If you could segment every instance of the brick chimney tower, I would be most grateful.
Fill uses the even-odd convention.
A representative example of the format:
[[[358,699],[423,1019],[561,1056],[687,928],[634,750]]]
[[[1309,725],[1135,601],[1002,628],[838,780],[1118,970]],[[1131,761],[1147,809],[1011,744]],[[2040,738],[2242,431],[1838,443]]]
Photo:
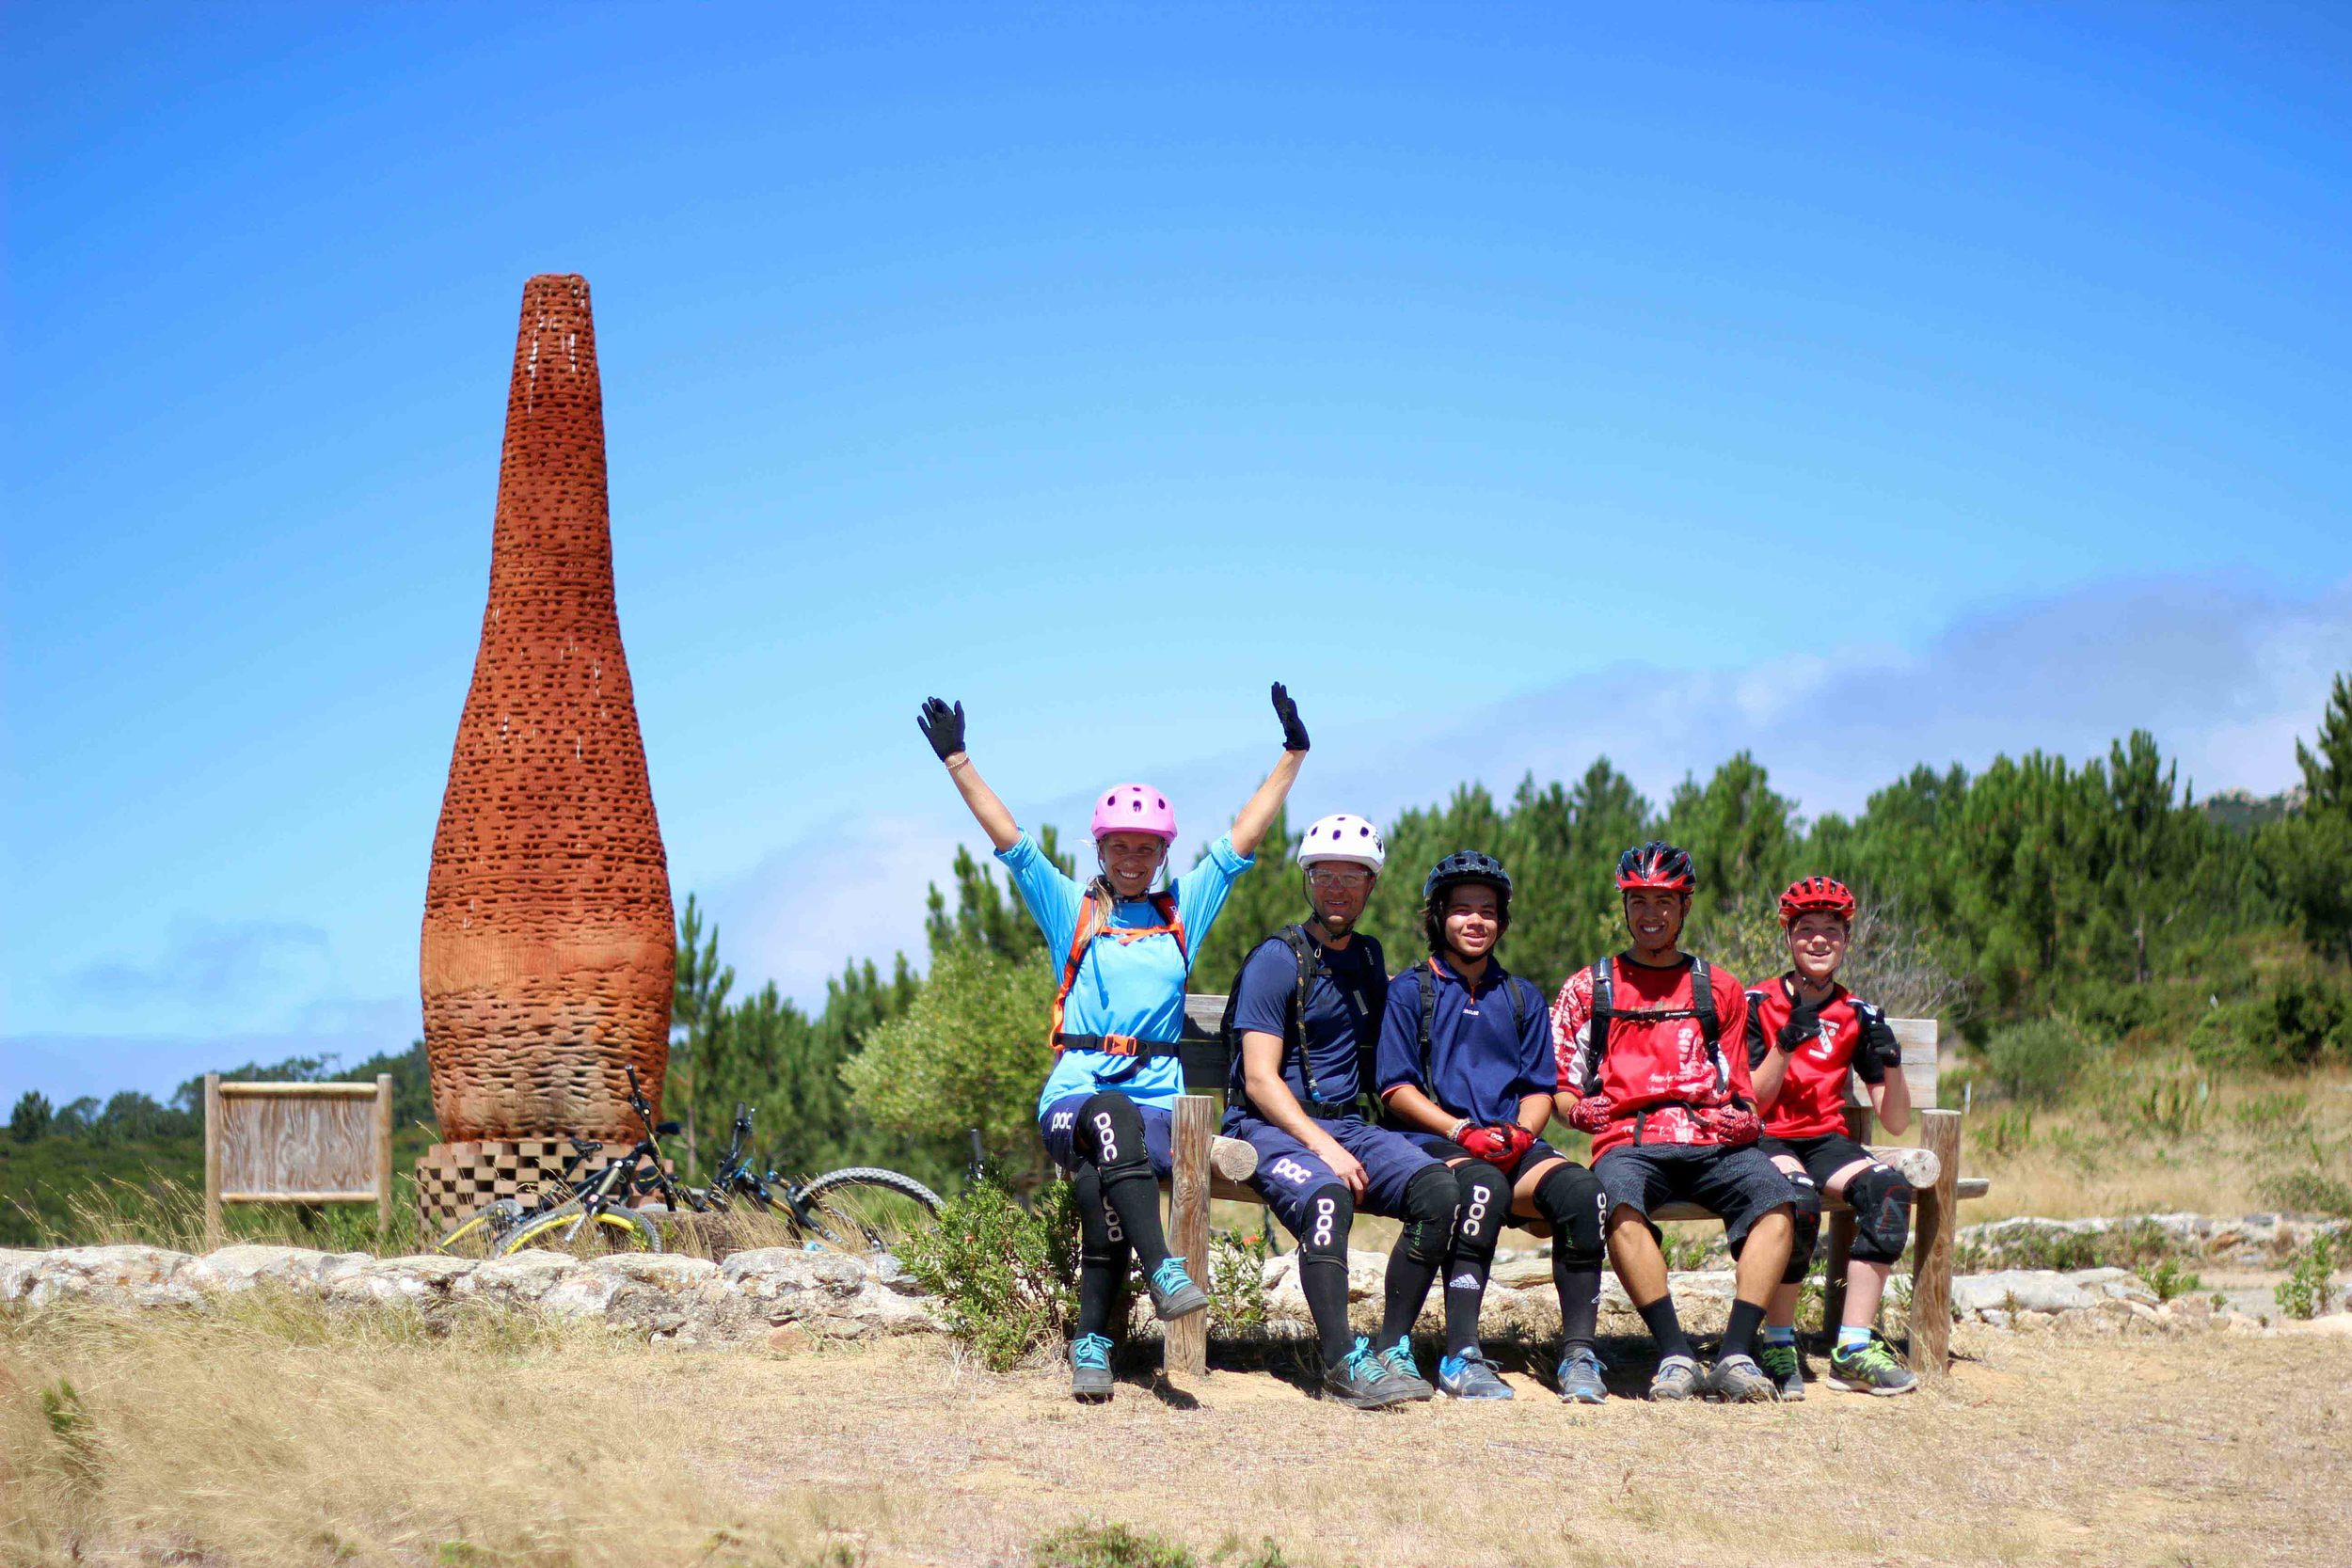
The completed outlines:
[[[617,619],[612,575],[601,397],[587,281],[575,275],[540,275],[526,282],[511,379],[493,536],[487,605],[431,857],[420,958],[424,1029],[435,1107],[444,1140],[512,1140],[572,1134],[627,1144],[640,1134],[627,1104],[625,1069],[634,1067],[658,1107],[667,1061],[674,964],[674,920],[666,866]]]

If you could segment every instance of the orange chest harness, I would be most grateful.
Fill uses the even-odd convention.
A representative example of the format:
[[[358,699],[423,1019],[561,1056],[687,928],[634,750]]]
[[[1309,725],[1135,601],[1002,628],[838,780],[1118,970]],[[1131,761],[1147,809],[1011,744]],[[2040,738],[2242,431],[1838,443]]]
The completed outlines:
[[[1174,895],[1164,892],[1147,895],[1161,924],[1139,927],[1104,927],[1090,940],[1085,934],[1092,924],[1095,895],[1090,890],[1082,899],[1073,941],[1052,1006],[1049,1042],[1057,1057],[1063,1050],[1082,1050],[1136,1058],[1177,1055],[1178,1041],[1151,1041],[1119,1034],[1075,1035],[1063,1032],[1064,1009],[1092,940],[1114,937],[1121,946],[1159,934],[1172,936],[1188,967],[1188,942]]]

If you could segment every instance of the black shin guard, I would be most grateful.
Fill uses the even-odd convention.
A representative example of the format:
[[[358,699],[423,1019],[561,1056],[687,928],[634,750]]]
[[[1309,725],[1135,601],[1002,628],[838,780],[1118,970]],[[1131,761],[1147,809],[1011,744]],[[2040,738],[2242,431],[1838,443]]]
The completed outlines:
[[[1823,1216],[1820,1195],[1810,1177],[1802,1173],[1789,1173],[1793,1196],[1792,1212],[1794,1229],[1789,1258],[1782,1278],[1784,1284],[1800,1284],[1805,1278],[1817,1245]]]
[[[1459,1354],[1478,1344],[1478,1321],[1500,1233],[1508,1216],[1511,1195],[1508,1180],[1492,1165],[1483,1161],[1473,1161],[1456,1168],[1460,1206],[1456,1215],[1453,1242],[1445,1260],[1444,1308],[1447,1354]]]
[[[1891,1264],[1899,1260],[1909,1236],[1914,1190],[1904,1178],[1889,1167],[1874,1164],[1849,1180],[1844,1196],[1854,1213],[1855,1232],[1851,1257],[1860,1261]]]
[[[1134,1249],[1147,1277],[1168,1258],[1160,1214],[1157,1180],[1150,1161],[1140,1112],[1129,1098],[1113,1090],[1092,1094],[1080,1107],[1074,1143],[1079,1153],[1099,1170],[1103,1200],[1116,1212],[1125,1240]]]
[[[1118,1212],[1104,1198],[1100,1176],[1092,1165],[1082,1164],[1073,1178],[1081,1226],[1081,1240],[1076,1331],[1078,1337],[1107,1332],[1118,1297],[1129,1269],[1130,1248]]]
[[[1408,1338],[1450,1244],[1459,1190],[1454,1172],[1441,1164],[1431,1164],[1410,1177],[1404,1195],[1403,1229],[1392,1251],[1386,1275],[1383,1321],[1378,1344],[1384,1349]]]
[[[1565,1346],[1591,1346],[1596,1338],[1601,1285],[1607,1198],[1598,1181],[1588,1169],[1571,1162],[1555,1164],[1537,1184],[1534,1196],[1536,1208],[1552,1225],[1551,1268],[1563,1320]]]
[[[1354,1342],[1347,1313],[1348,1289],[1347,1240],[1354,1214],[1353,1199],[1345,1185],[1335,1183],[1315,1190],[1308,1198],[1303,1229],[1297,1233],[1300,1286],[1317,1331],[1323,1364],[1327,1371],[1342,1366]]]

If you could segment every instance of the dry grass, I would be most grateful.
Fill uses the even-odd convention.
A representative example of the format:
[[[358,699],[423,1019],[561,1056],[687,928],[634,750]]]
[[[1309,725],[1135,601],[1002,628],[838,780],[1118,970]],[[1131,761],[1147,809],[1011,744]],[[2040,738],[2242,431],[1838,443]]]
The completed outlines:
[[[1267,1371],[1221,1370],[1190,1393],[1125,1382],[1109,1408],[1074,1407],[1058,1374],[981,1374],[934,1340],[778,1354],[691,1354],[485,1318],[438,1339],[401,1316],[346,1319],[263,1297],[224,1319],[121,1322],[56,1312],[0,1323],[0,1556],[12,1562],[185,1560],[246,1564],[1021,1563],[1035,1538],[1080,1517],[1120,1517],[1210,1551],[1270,1533],[1299,1565],[1460,1563],[2062,1564],[2336,1563],[2352,1528],[2342,1459],[2352,1437],[2352,1340],[2314,1337],[2156,1341],[1959,1333],[1964,1360],[1950,1382],[1903,1401],[1872,1401],[1821,1391],[1797,1407],[1566,1409],[1518,1373],[1518,1401],[1365,1415],[1314,1401]],[[41,1397],[73,1387],[61,1430]],[[1626,1377],[1645,1371],[1628,1344]]]

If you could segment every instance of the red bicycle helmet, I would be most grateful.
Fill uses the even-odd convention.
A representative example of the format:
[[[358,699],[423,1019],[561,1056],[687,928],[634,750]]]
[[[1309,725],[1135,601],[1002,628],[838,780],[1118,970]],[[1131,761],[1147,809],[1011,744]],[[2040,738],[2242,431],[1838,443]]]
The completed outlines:
[[[1779,917],[1784,928],[1791,926],[1799,915],[1807,912],[1825,912],[1850,925],[1857,912],[1856,898],[1845,884],[1828,877],[1814,875],[1800,879],[1789,886],[1780,897],[1778,905]]]
[[[1662,841],[1652,841],[1625,851],[1618,862],[1615,883],[1620,890],[1647,888],[1692,893],[1698,887],[1694,865],[1685,850]]]

